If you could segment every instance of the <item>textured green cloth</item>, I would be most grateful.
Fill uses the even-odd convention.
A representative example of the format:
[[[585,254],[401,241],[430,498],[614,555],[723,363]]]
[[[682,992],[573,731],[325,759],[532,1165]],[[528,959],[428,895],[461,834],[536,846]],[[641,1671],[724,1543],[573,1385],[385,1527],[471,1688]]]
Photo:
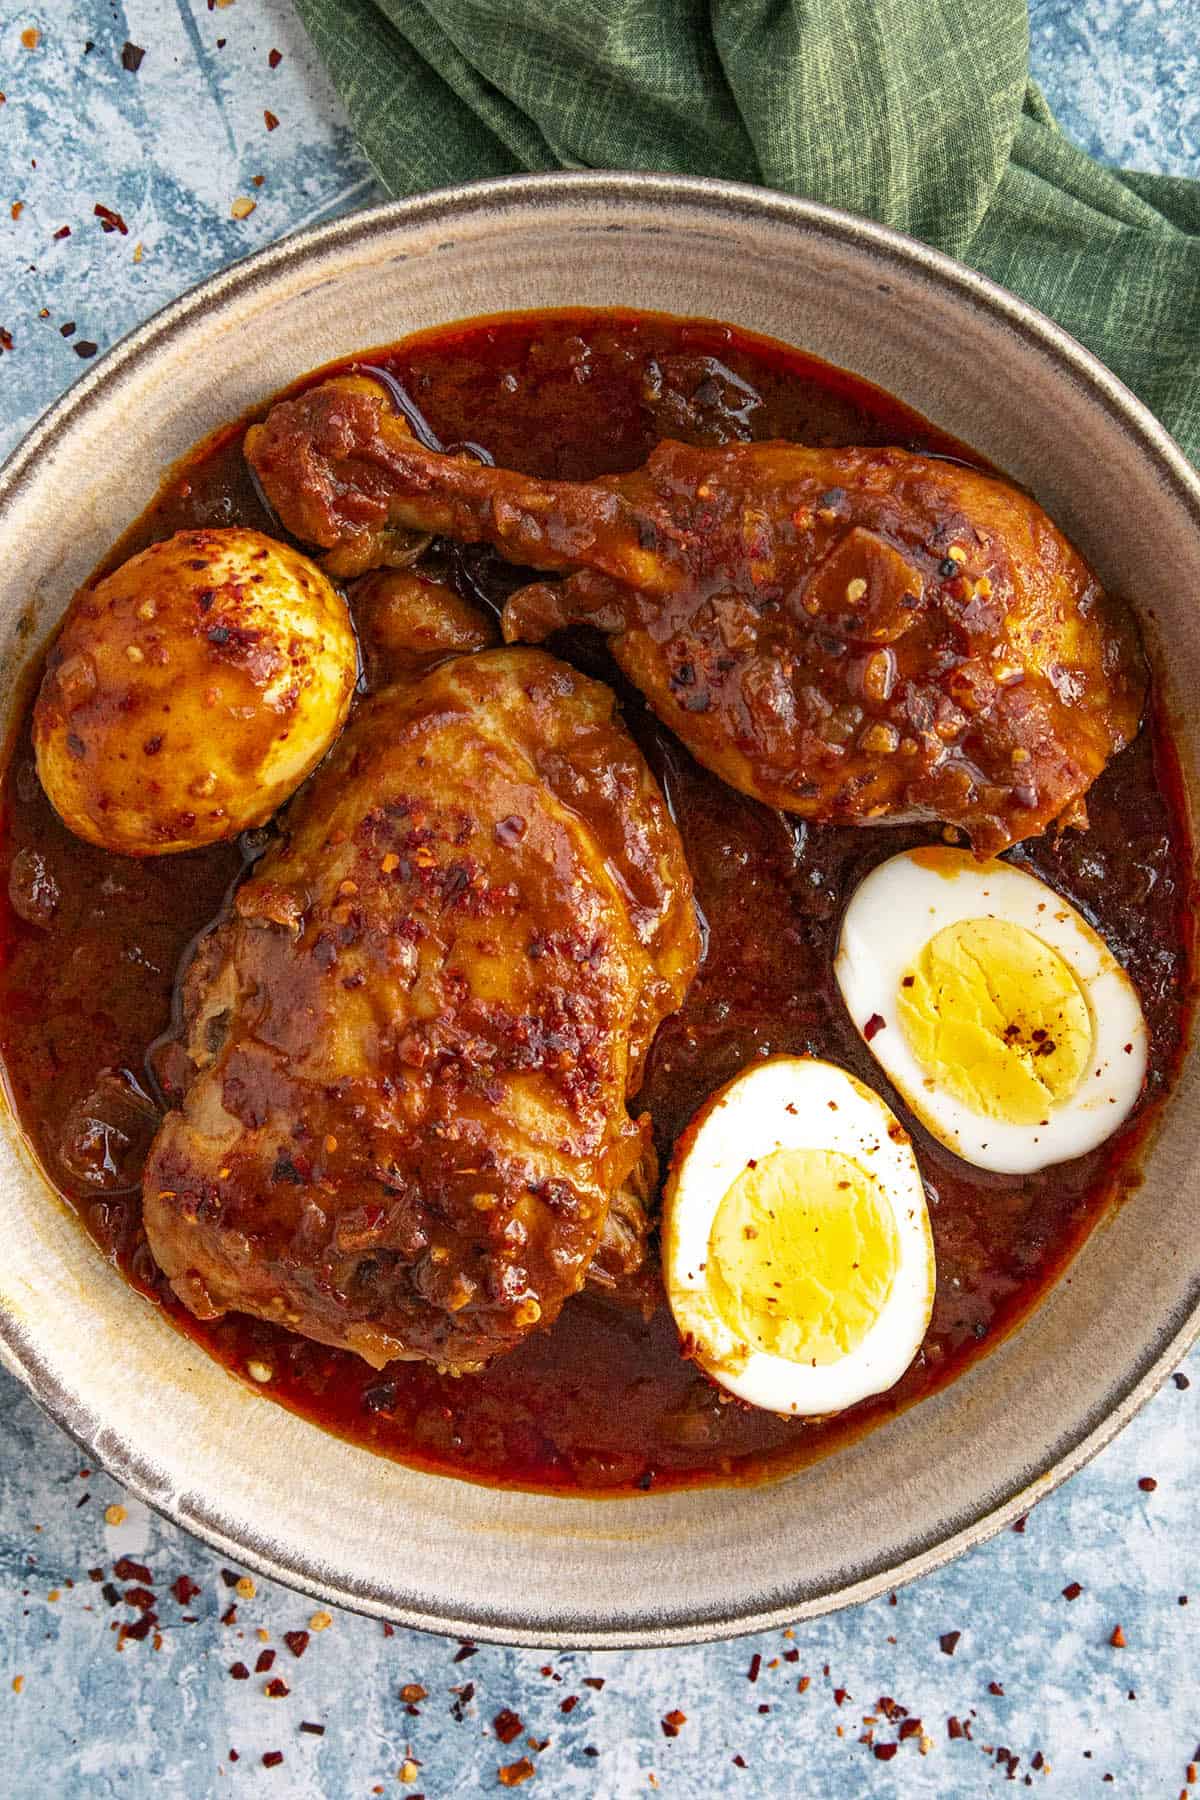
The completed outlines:
[[[1028,73],[1028,25],[1024,0],[297,0],[298,11],[342,94],[364,149],[390,192],[408,194],[480,177],[566,167],[688,172],[757,182],[883,220],[949,252],[1028,299],[1091,348],[1149,404],[1193,458],[1200,460],[1200,182],[1104,169],[1064,139]]]

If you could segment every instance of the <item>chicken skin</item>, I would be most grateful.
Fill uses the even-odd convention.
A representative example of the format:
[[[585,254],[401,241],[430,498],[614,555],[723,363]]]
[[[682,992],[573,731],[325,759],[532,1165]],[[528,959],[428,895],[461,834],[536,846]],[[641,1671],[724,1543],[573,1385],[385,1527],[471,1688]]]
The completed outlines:
[[[1042,510],[1019,490],[965,466],[895,448],[814,449],[777,441],[698,448],[666,440],[635,472],[584,483],[543,481],[421,448],[379,384],[349,376],[280,403],[247,436],[247,454],[272,502],[296,536],[360,567],[386,561],[397,534],[419,530],[494,546],[509,562],[566,576],[514,592],[502,620],[506,640],[537,641],[581,621],[609,634],[614,659],[698,760],[742,792],[810,820],[845,824],[932,819],[963,829],[980,855],[994,854],[1066,817],[1081,822],[1086,789],[1138,729],[1146,677],[1132,622]]]
[[[587,1277],[615,1198],[618,1228],[601,1275],[617,1264],[653,1169],[648,1120],[627,1113],[655,1029],[680,1004],[699,960],[698,932],[682,845],[654,780],[616,715],[612,693],[539,649],[488,649],[408,673],[360,706],[329,758],[283,816],[283,834],[239,889],[229,915],[201,942],[183,986],[182,1026],[188,1063],[181,1108],[164,1117],[144,1171],[144,1218],[151,1248],[182,1302],[200,1318],[248,1311],[382,1365],[394,1359],[425,1359],[450,1372],[472,1371],[550,1322]],[[392,626],[412,607],[429,623],[432,597],[404,587],[375,597]]]

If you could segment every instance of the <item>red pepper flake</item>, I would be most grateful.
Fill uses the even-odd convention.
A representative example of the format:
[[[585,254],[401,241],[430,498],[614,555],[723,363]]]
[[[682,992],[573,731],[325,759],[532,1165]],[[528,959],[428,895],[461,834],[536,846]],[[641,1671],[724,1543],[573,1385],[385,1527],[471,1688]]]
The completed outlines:
[[[427,1691],[421,1684],[413,1682],[403,1685],[399,1691],[399,1698],[408,1705],[415,1705],[427,1697]]]
[[[81,359],[89,359],[97,353],[98,347],[97,343],[89,340],[78,340],[73,346],[76,353]]]
[[[281,1678],[275,1677],[266,1684],[264,1690],[268,1697],[275,1698],[287,1698],[291,1691],[287,1685]]]
[[[316,1736],[321,1736],[325,1735],[326,1727],[322,1724],[309,1721],[301,1721],[299,1727],[300,1732]]]
[[[1004,1697],[1004,1690],[1001,1683],[994,1681],[990,1681],[988,1685],[988,1692],[993,1695],[999,1697]]]
[[[94,1583],[102,1583],[104,1578],[102,1568],[93,1568],[88,1570],[88,1579]]]
[[[940,1634],[939,1645],[942,1652],[948,1656],[953,1656],[961,1636],[961,1631],[956,1630]]]
[[[529,1734],[526,1739],[527,1744],[536,1752],[541,1752],[548,1748],[550,1743],[550,1737],[539,1739]]]
[[[98,202],[93,209],[94,215],[100,219],[103,231],[108,234],[118,232],[122,235],[128,235],[128,227],[120,213]]]
[[[920,1718],[911,1717],[906,1719],[900,1724],[899,1737],[903,1741],[922,1735],[922,1722]]]
[[[1062,1595],[1068,1602],[1072,1602],[1078,1598],[1083,1590],[1082,1585],[1077,1581],[1073,1581],[1063,1588]]]
[[[833,1690],[833,1697],[837,1705],[841,1707],[847,1699],[851,1697],[848,1692],[843,1688],[838,1687]]]
[[[579,1695],[570,1695],[563,1700],[560,1704],[560,1711],[564,1714],[569,1714],[575,1709],[579,1702]]]
[[[232,1763],[237,1763],[240,1759],[238,1751],[234,1748],[231,1748],[228,1753],[228,1760]]]
[[[267,131],[272,132],[278,128],[280,122],[278,117],[269,109],[264,109],[264,123]]]
[[[221,1616],[221,1623],[226,1626],[231,1626],[235,1624],[237,1620],[237,1608],[236,1604],[231,1604]]]
[[[148,1584],[153,1580],[152,1573],[146,1565],[123,1556],[113,1565],[113,1574],[119,1581],[135,1581]]]
[[[947,1723],[948,1735],[951,1740],[961,1739],[965,1734],[963,1725],[956,1716],[951,1715],[948,1719]]]
[[[535,1768],[529,1757],[523,1757],[510,1765],[498,1767],[497,1773],[500,1784],[506,1787],[517,1787],[535,1775]]]
[[[802,1694],[807,1691],[811,1684],[811,1678],[806,1675],[799,1677],[797,1684],[797,1692]]]
[[[865,1042],[869,1044],[879,1032],[886,1027],[886,1021],[880,1013],[875,1012],[868,1019],[863,1028],[862,1034]]]
[[[386,1621],[382,1623],[382,1630],[385,1638],[392,1638],[395,1634],[395,1627]]]
[[[261,1760],[262,1764],[265,1768],[273,1768],[281,1765],[284,1761],[284,1756],[281,1751],[277,1750],[263,1753]]]
[[[782,1660],[793,1665],[799,1661],[800,1652],[797,1648],[792,1647],[782,1653]]]
[[[731,1759],[733,1764],[740,1769],[746,1769],[747,1765],[744,1757],[740,1754],[735,1754]]]
[[[64,225],[56,230],[52,235],[54,241],[59,241],[71,236],[71,229],[69,225]]]
[[[1126,1647],[1127,1641],[1121,1625],[1117,1623],[1114,1627],[1110,1636],[1109,1642],[1112,1647],[1121,1648]]]
[[[237,1660],[230,1668],[229,1672],[232,1678],[239,1681],[250,1679],[250,1671],[244,1662]]]
[[[757,1710],[760,1715],[770,1714],[771,1708],[768,1703],[760,1703]]]
[[[747,1678],[750,1683],[756,1683],[758,1679],[762,1663],[762,1658],[760,1654],[756,1652],[752,1657],[747,1674]]]
[[[1039,1770],[1043,1767],[1044,1759],[1043,1753],[1039,1750],[1035,1750],[1031,1759],[1031,1765],[1034,1770]]]
[[[1177,1390],[1186,1391],[1190,1386],[1189,1378],[1181,1371],[1176,1371],[1172,1376],[1173,1383]]]
[[[283,1633],[284,1641],[291,1653],[298,1659],[304,1655],[310,1640],[310,1632],[303,1630],[296,1630]]]
[[[873,1747],[875,1757],[881,1761],[890,1761],[897,1753],[899,1747],[898,1743],[876,1743]]]
[[[126,71],[136,73],[139,69],[146,53],[145,49],[127,40],[123,45],[121,53],[122,66]]]
[[[669,1738],[677,1737],[683,1724],[687,1723],[687,1716],[680,1710],[674,1709],[665,1716],[660,1722],[663,1735]]]
[[[1155,1478],[1147,1476],[1138,1479],[1138,1486],[1141,1491],[1150,1493],[1155,1491],[1158,1484]]]
[[[153,1592],[143,1586],[129,1587],[125,1592],[124,1597],[126,1603],[144,1612],[151,1610],[156,1603],[156,1597]]]
[[[493,1729],[500,1742],[506,1745],[514,1741],[524,1728],[520,1716],[514,1711],[505,1707],[493,1718]]]
[[[261,1674],[268,1673],[271,1669],[276,1659],[276,1652],[272,1649],[264,1649],[259,1655],[255,1667],[255,1673]]]
[[[582,1684],[598,1692],[604,1688],[605,1684],[605,1678],[597,1677],[584,1677]]]
[[[475,1655],[478,1647],[472,1640],[460,1640],[460,1646],[453,1659],[454,1663],[460,1663]]]
[[[185,1606],[202,1591],[200,1586],[193,1581],[188,1575],[184,1574],[179,1576],[172,1585],[171,1591],[179,1605]]]
[[[24,48],[31,51],[37,48],[41,39],[41,33],[37,28],[29,27],[22,30],[20,40]]]
[[[143,1642],[158,1623],[156,1614],[152,1611],[146,1611],[134,1625],[122,1625],[119,1636],[121,1641]]]
[[[1011,1530],[1018,1535],[1024,1534],[1026,1527],[1029,1515],[1025,1514],[1018,1518],[1012,1525]]]
[[[268,54],[268,65],[273,70],[279,66],[283,59],[282,54],[278,49],[272,48]]]

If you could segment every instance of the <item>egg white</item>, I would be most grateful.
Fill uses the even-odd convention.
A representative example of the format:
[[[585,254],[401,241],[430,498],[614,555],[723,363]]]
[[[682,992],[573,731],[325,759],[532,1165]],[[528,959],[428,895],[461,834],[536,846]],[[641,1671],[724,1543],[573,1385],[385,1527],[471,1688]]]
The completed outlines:
[[[1141,1005],[1131,980],[1103,941],[1072,905],[1032,874],[1002,861],[977,861],[970,852],[942,845],[894,856],[871,872],[854,892],[844,917],[834,972],[852,1020],[890,1080],[933,1136],[970,1164],[998,1173],[1025,1174],[1081,1155],[1099,1145],[1126,1120],[1144,1083],[1148,1052],[1147,1033]],[[1023,927],[1059,954],[1073,971],[1087,1000],[1094,1031],[1091,1060],[1074,1094],[1048,1106],[1045,1121],[1030,1125],[986,1117],[934,1084],[908,1044],[898,1011],[899,986],[929,940],[948,925],[980,918],[1001,919]]]
[[[835,1413],[895,1384],[917,1354],[931,1315],[935,1283],[935,1259],[923,1185],[910,1139],[884,1101],[843,1069],[816,1059],[780,1056],[751,1065],[716,1094],[691,1123],[677,1147],[665,1193],[662,1241],[664,1278],[675,1321],[694,1359],[720,1386],[754,1406],[793,1416]],[[752,1160],[759,1162],[780,1150],[840,1151],[873,1178],[881,1198],[890,1204],[898,1241],[898,1263],[891,1291],[876,1321],[853,1351],[830,1365],[802,1363],[750,1346],[731,1329],[712,1300],[706,1279],[710,1232],[723,1198]]]

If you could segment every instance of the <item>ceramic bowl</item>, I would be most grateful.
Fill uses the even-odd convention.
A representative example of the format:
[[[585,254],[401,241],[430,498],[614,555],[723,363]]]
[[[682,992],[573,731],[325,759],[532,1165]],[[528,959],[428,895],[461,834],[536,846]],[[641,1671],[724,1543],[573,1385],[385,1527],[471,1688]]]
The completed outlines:
[[[496,1490],[410,1471],[336,1440],[245,1389],[176,1332],[108,1267],[39,1174],[10,1118],[0,1133],[0,1334],[4,1359],[58,1422],[137,1495],[242,1564],[338,1603],[418,1626],[508,1642],[599,1647],[689,1641],[792,1621],[867,1597],[936,1566],[999,1529],[1100,1448],[1150,1394],[1200,1331],[1200,1068],[1193,1054],[1145,1162],[1145,1184],[1092,1235],[1052,1293],[1014,1334],[947,1389],[846,1449],[778,1484],[609,1500],[565,1499]],[[117,532],[150,501],[163,470],[203,435],[318,363],[438,323],[503,309],[613,303],[724,319],[791,342],[882,385],[1030,487],[1111,586],[1136,602],[1180,726],[1189,782],[1200,793],[1195,693],[1200,689],[1200,482],[1146,410],[1079,345],[1021,302],[922,245],[844,214],[749,188],[670,177],[575,174],[493,182],[379,208],[294,237],[203,284],[124,340],[46,415],[0,476],[0,641],[8,687]]]

